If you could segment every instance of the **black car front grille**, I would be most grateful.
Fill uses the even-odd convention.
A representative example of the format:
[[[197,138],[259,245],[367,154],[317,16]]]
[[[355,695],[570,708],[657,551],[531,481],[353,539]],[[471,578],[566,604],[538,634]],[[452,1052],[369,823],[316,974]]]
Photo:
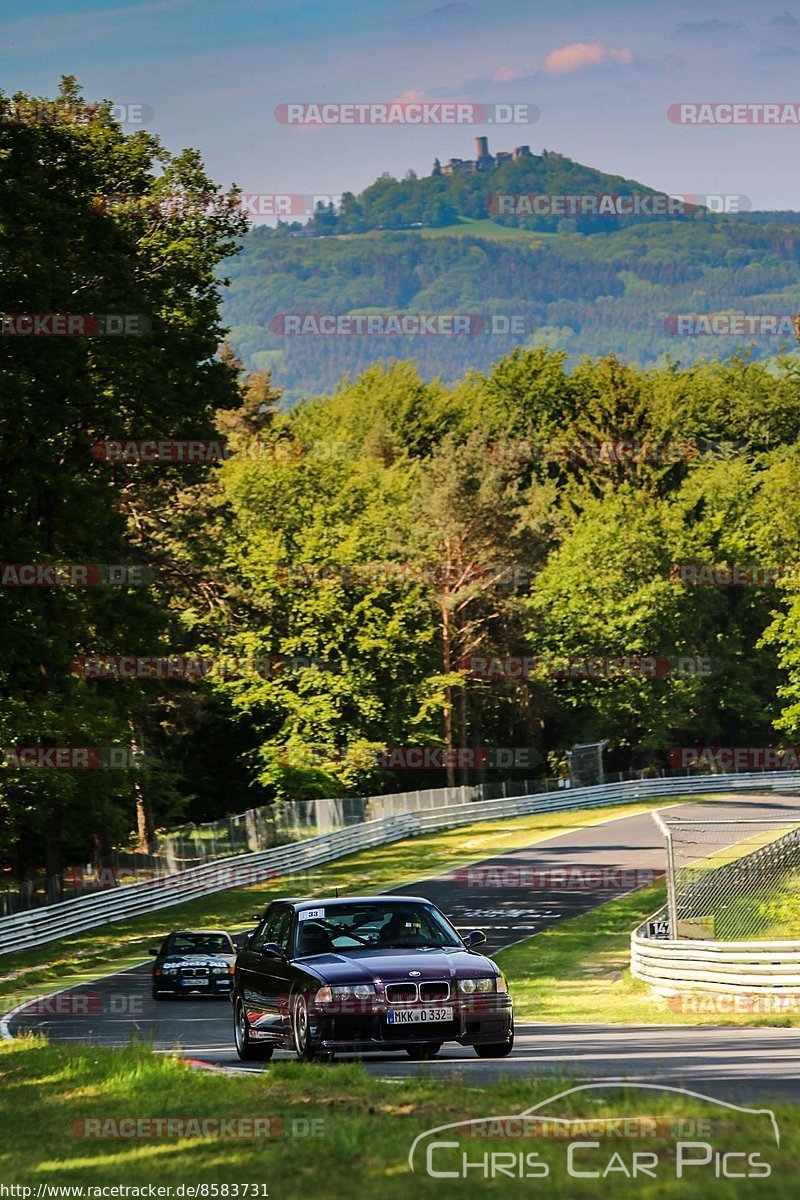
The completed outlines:
[[[183,979],[209,978],[210,973],[209,967],[186,967],[180,969],[179,975]]]
[[[450,995],[450,985],[448,981],[433,981],[420,984],[419,989],[420,999],[424,1001],[440,1001],[449,999]]]
[[[418,983],[404,981],[385,984],[385,991],[386,998],[389,1003],[440,1002],[450,997],[450,983],[446,980],[437,980]]]
[[[416,1001],[418,997],[418,987],[416,983],[396,983],[386,985],[385,992],[387,1000],[391,1003],[410,1003]]]

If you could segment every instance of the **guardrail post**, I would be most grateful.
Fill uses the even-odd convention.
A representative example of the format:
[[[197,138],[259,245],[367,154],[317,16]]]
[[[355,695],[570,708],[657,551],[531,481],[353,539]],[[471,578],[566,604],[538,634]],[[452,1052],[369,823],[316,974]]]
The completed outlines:
[[[666,842],[667,862],[667,910],[670,939],[675,941],[678,937],[677,908],[676,896],[674,851],[671,830],[657,811],[652,813],[653,819],[665,838]]]

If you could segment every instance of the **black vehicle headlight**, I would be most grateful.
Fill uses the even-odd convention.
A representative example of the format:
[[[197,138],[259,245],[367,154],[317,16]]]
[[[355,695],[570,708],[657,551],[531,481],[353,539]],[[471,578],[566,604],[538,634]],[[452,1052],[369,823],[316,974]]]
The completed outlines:
[[[177,972],[179,968],[177,964],[170,964],[168,963],[163,965],[161,969],[163,973],[173,973]]]
[[[457,984],[457,988],[460,993],[466,995],[493,993],[499,990],[497,986],[499,980],[494,976],[487,977],[458,979]]]
[[[230,973],[230,970],[228,966],[217,966],[212,968],[212,973],[215,975],[226,975]]]
[[[316,1003],[331,1003],[335,1001],[346,999],[367,999],[375,997],[376,991],[374,984],[368,983],[348,985],[324,986],[317,991],[315,998]]]

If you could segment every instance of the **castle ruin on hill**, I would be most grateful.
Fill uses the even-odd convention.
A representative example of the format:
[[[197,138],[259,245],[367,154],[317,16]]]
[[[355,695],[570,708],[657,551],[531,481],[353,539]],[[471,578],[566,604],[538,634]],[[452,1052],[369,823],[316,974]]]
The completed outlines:
[[[531,156],[531,151],[528,145],[517,146],[512,152],[501,151],[494,155],[489,152],[487,136],[475,137],[475,148],[476,156],[474,160],[464,160],[457,158],[450,158],[446,164],[442,165],[437,157],[434,162],[431,174],[435,177],[471,173],[490,170],[503,165],[508,162]]]

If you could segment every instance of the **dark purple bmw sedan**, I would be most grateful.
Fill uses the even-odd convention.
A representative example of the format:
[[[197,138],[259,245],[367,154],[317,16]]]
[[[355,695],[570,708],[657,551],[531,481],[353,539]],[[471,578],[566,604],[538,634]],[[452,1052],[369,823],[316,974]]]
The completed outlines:
[[[432,903],[419,897],[376,896],[322,900],[275,900],[236,958],[233,992],[235,1046],[241,1059],[270,1058],[276,1048],[293,1049],[300,1060],[330,1059],[337,1050],[374,1051],[403,1050],[414,1059],[432,1059],[447,1040],[473,1046],[480,1057],[503,1057],[512,1051],[514,1036],[512,1002],[498,966],[474,948],[486,940],[480,930],[461,935]]]

